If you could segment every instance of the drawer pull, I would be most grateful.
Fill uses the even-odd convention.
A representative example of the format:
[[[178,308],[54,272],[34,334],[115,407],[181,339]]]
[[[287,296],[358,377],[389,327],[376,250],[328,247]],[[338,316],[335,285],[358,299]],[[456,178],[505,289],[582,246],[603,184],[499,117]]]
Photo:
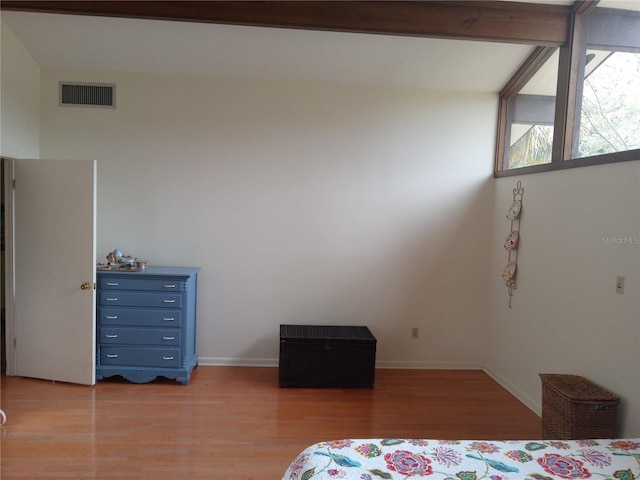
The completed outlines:
[[[165,283],[164,288],[176,288],[176,285],[174,284],[166,284]]]
[[[116,297],[107,297],[106,300],[109,301],[118,301],[118,298]]]
[[[116,316],[112,316],[108,315],[104,318],[109,319],[116,319],[118,318],[117,314]]]
[[[175,358],[172,356],[163,356],[163,358],[162,356],[163,360],[172,360]]]
[[[111,286],[117,286],[120,284],[117,282],[106,282],[106,285]]]
[[[105,334],[106,338],[118,338],[118,335],[116,334]]]
[[[162,320],[165,321],[174,321],[175,319],[175,317],[163,317]]]
[[[174,299],[164,299],[163,302],[166,303],[175,303],[176,300]]]
[[[173,340],[176,338],[173,336],[163,336],[163,340]]]
[[[118,358],[118,354],[107,354],[107,356],[106,354],[107,358]]]

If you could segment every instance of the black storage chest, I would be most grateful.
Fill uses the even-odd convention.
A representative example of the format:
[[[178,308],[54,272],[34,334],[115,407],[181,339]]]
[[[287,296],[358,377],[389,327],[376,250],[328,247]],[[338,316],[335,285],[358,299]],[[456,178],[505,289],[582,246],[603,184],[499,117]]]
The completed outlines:
[[[367,327],[361,326],[280,325],[279,386],[287,387],[373,387],[375,372],[376,339]]]

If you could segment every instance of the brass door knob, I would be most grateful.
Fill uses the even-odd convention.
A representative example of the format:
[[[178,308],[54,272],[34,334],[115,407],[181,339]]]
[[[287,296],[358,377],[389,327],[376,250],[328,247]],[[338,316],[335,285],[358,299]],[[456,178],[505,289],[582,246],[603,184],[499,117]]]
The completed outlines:
[[[92,288],[92,284],[90,282],[86,282],[82,284],[81,287],[82,290],[90,290]]]

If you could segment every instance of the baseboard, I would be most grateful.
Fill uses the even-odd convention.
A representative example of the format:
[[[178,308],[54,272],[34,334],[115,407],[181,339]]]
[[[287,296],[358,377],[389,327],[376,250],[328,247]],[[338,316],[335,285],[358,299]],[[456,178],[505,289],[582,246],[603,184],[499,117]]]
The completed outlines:
[[[478,362],[446,362],[412,361],[376,361],[376,368],[385,369],[441,369],[464,370],[482,370],[482,365]],[[199,357],[198,361],[199,365],[210,366],[246,366],[277,367],[279,364],[279,359],[267,358],[234,358],[212,357]]]
[[[376,368],[385,369],[432,369],[471,370],[479,370],[483,368],[480,362],[444,362],[422,361],[376,361]]]
[[[531,410],[538,416],[541,417],[542,413],[542,409],[541,400],[535,400],[513,384],[504,377],[490,367],[485,366],[481,369],[487,374]]]
[[[211,357],[198,357],[198,365],[209,366],[241,366],[264,367],[277,367],[279,363],[278,359],[264,358],[241,358],[243,359],[235,358]]]

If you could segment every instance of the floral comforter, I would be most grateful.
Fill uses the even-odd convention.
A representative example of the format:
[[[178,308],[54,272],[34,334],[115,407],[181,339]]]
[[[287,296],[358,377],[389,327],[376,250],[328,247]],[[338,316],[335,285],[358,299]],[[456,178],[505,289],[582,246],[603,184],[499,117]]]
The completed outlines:
[[[282,480],[320,480],[339,479],[362,480],[396,480],[418,478],[427,478],[436,480],[548,480],[559,479],[640,480],[640,438],[632,439],[594,440],[484,441],[453,441],[418,439],[351,439],[323,442],[310,446],[300,453],[287,469]]]

